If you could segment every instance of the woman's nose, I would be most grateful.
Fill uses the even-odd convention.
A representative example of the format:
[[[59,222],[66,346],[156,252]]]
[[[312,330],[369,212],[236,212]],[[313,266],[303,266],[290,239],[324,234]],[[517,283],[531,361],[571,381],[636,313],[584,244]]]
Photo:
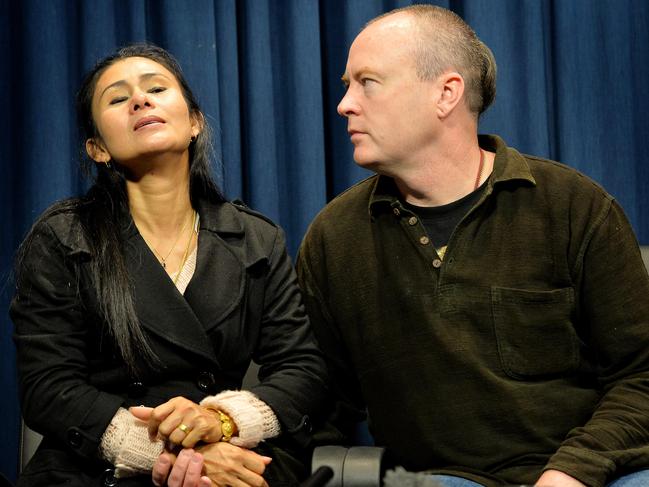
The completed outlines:
[[[131,111],[135,112],[142,109],[146,107],[150,108],[152,105],[150,100],[145,92],[141,91],[137,91],[132,95],[131,102]]]

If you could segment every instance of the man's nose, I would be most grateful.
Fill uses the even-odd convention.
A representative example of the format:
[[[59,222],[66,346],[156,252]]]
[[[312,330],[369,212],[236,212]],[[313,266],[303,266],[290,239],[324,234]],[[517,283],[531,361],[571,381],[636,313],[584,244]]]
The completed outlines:
[[[359,109],[358,105],[354,99],[352,95],[351,89],[349,88],[339,103],[337,107],[337,111],[339,115],[347,117],[358,113]]]

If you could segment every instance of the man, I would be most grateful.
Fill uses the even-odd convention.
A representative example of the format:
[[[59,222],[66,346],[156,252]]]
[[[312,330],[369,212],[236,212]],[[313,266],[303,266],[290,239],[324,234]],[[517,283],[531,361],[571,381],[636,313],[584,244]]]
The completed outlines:
[[[491,52],[456,14],[434,6],[413,6],[393,11],[370,22],[352,43],[343,80],[348,89],[337,110],[346,117],[356,163],[378,173],[335,198],[315,219],[303,242],[298,259],[298,273],[312,321],[338,389],[336,411],[331,420],[344,434],[365,409],[376,443],[388,447],[398,463],[410,470],[440,474],[446,485],[532,484],[564,487],[614,485],[649,485],[645,470],[649,462],[649,280],[632,230],[617,202],[587,177],[558,163],[520,154],[495,136],[477,136],[478,117],[494,99],[496,67]]]

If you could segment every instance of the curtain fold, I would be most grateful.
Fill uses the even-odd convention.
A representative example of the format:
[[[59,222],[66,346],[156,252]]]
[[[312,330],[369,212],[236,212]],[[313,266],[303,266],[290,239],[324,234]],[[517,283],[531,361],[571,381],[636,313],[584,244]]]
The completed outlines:
[[[4,391],[0,412],[5,421],[0,433],[4,456],[0,456],[0,471],[13,478],[16,474],[19,415],[11,324],[6,312],[12,294],[11,269],[14,250],[37,215],[53,201],[82,192],[89,184],[78,175],[77,163],[81,147],[78,143],[73,102],[83,72],[117,46],[136,41],[150,41],[169,49],[179,60],[215,134],[215,176],[229,198],[238,198],[272,218],[286,230],[290,252],[294,254],[311,219],[328,200],[370,173],[354,165],[345,122],[335,111],[344,89],[340,80],[352,39],[369,19],[390,9],[414,3],[406,0],[81,0],[0,0],[0,47],[3,53],[0,76],[3,109],[0,118],[0,283],[0,375]],[[495,104],[481,120],[481,132],[497,133],[521,151],[559,160],[593,177],[620,201],[643,244],[649,244],[649,2],[643,0],[446,0],[432,3],[451,8],[466,19],[495,54],[498,65],[498,93]]]

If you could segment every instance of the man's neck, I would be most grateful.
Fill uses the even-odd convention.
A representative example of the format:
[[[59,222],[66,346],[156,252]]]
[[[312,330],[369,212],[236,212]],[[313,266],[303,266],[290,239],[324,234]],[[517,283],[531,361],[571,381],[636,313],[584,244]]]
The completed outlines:
[[[419,161],[391,174],[400,192],[407,202],[419,206],[441,206],[458,200],[472,192],[487,179],[493,167],[494,154],[486,151],[481,151],[478,144],[477,135],[473,137],[465,138],[455,141],[450,141],[433,147],[425,154],[420,156]]]

